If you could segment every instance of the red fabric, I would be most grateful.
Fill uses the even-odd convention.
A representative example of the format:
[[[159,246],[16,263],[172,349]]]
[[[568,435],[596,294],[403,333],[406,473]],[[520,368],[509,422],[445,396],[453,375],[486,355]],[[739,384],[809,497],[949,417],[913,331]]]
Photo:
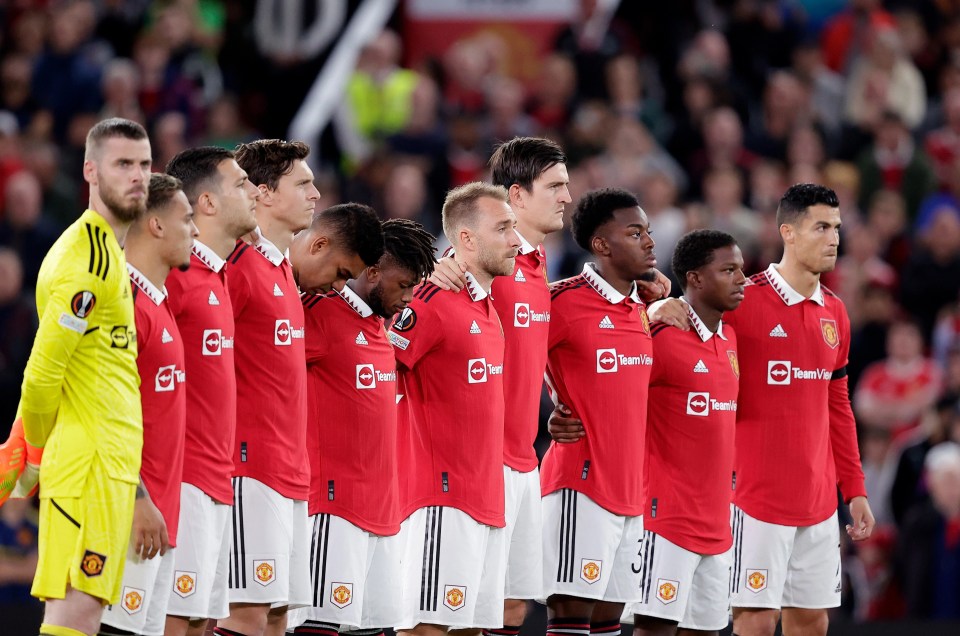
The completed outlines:
[[[290,264],[286,259],[276,266],[254,247],[240,243],[228,262],[230,273],[229,289],[236,324],[237,428],[234,456],[235,475],[254,478],[290,499],[308,501],[310,484],[309,463],[306,448],[306,377],[303,310]]]
[[[226,287],[226,273],[214,271],[194,252],[187,272],[172,271],[167,279],[168,301],[181,335],[191,379],[186,390],[187,412],[191,415],[186,432],[184,458],[183,481],[192,484],[219,503],[232,505],[233,497],[231,482],[236,421],[236,378],[234,368],[234,323],[232,306]]]
[[[551,285],[552,302],[547,374],[552,392],[582,420],[586,435],[579,442],[562,444],[552,443],[541,463],[541,487],[543,495],[567,488],[582,492],[608,511],[621,516],[640,516],[644,509],[643,463],[647,418],[647,392],[653,361],[653,347],[644,305],[629,299],[613,304],[594,289],[581,275]],[[599,327],[606,317],[614,328]]]
[[[745,290],[746,298],[738,309],[725,315],[728,324],[737,331],[741,368],[741,391],[738,406],[735,469],[737,476],[735,503],[756,519],[781,525],[800,526],[814,525],[828,518],[836,508],[836,488],[839,484],[845,500],[866,494],[856,438],[855,423],[847,391],[847,378],[833,378],[846,372],[850,342],[849,318],[841,300],[823,287],[824,307],[810,300],[788,307],[765,271],[752,277]],[[778,325],[788,335],[779,338],[770,335]],[[835,334],[836,342],[828,343],[829,334]]]
[[[835,72],[842,73],[845,69],[850,51],[856,39],[855,29],[856,17],[852,12],[846,11],[827,23],[822,31],[821,46],[826,66]],[[896,27],[896,22],[891,14],[880,9],[871,12],[869,19],[870,24],[873,28]]]
[[[400,480],[401,514],[404,518],[421,507],[436,505],[458,508],[480,523],[496,527],[504,527],[503,442],[504,403],[504,338],[499,319],[489,296],[475,302],[468,290],[457,293],[442,290],[428,282],[416,289],[412,303],[390,328],[389,339],[394,344],[399,373],[399,393],[405,394],[399,403],[398,438],[398,460],[401,467]]]
[[[368,532],[382,536],[396,534],[400,523],[398,495],[396,376],[396,363],[392,347],[386,338],[382,318],[373,314],[364,318],[340,295],[335,292],[324,296],[303,296],[306,335],[308,426],[308,446],[311,468],[310,514],[328,513],[341,517]]]
[[[514,275],[494,278],[492,289],[493,303],[499,315],[506,339],[504,383],[510,389],[505,392],[506,413],[504,425],[504,464],[520,472],[528,472],[537,468],[539,461],[533,446],[539,428],[539,408],[543,374],[546,366],[550,313],[550,293],[545,276],[545,260],[537,249],[527,254],[517,256]]]
[[[166,301],[158,305],[138,285],[134,276],[133,290],[138,353],[137,363],[141,381],[140,387],[143,416],[143,443],[141,477],[151,499],[161,513],[166,524],[171,547],[176,545],[179,518],[181,481],[184,462],[184,439],[186,424],[185,360],[183,343],[172,313]]]
[[[644,527],[685,549],[699,554],[719,554],[731,547],[730,514],[739,374],[736,338],[732,328],[724,324],[723,333],[726,340],[717,335],[704,342],[695,330],[684,331],[661,324],[655,324],[652,331],[654,364],[650,381],[645,482],[647,504],[644,514]]]

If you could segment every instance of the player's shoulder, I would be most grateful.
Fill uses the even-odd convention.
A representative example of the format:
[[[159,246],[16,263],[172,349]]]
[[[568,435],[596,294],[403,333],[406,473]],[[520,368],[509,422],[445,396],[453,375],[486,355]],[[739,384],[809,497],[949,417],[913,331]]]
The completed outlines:
[[[413,297],[411,304],[426,305],[433,302],[437,305],[445,303],[455,297],[454,293],[443,289],[430,281],[425,281],[414,290]]]
[[[249,257],[253,245],[244,241],[242,240],[238,240],[233,250],[227,258],[227,263],[235,267],[242,267],[249,264],[251,260]],[[241,261],[244,265],[240,265]]]
[[[826,286],[822,284],[820,286],[824,299],[825,305],[831,304],[837,306],[845,307],[845,304],[838,294]]]
[[[652,338],[659,338],[660,340],[664,340],[674,338],[683,333],[687,333],[664,322],[658,321],[653,321],[650,326],[650,334]]]
[[[577,296],[576,290],[583,289],[589,285],[582,274],[576,276],[554,282],[549,285],[551,296],[551,302],[556,302],[562,297]]]
[[[304,310],[311,310],[316,308],[322,310],[333,305],[330,301],[334,299],[339,298],[339,294],[335,290],[330,292],[318,294],[300,293],[300,299]]]

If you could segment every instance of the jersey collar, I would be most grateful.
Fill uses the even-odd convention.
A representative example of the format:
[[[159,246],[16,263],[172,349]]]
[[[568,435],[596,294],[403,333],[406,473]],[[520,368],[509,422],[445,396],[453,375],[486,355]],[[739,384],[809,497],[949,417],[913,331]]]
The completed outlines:
[[[489,293],[482,288],[474,277],[470,272],[466,272],[465,275],[467,282],[466,289],[470,295],[471,299],[475,302],[481,301],[489,296]]]
[[[586,262],[582,272],[583,277],[593,288],[598,293],[611,304],[619,304],[629,297],[635,303],[640,304],[641,302],[637,292],[637,287],[635,282],[632,284],[629,296],[625,296],[615,289],[596,272],[594,263]]]
[[[262,234],[259,227],[254,230],[257,239],[253,246],[256,250],[275,266],[279,267],[285,259],[285,255],[270,241]]]
[[[197,240],[194,240],[192,251],[197,258],[213,272],[218,273],[222,270],[226,262],[210,248]]]
[[[137,269],[132,265],[127,263],[128,272],[133,283],[143,291],[157,306],[161,305],[167,296],[166,288],[159,289],[150,281]]]
[[[771,264],[764,272],[771,286],[778,294],[787,306],[796,305],[808,299],[792,288],[777,270],[774,264]],[[825,303],[821,286],[819,281],[813,293],[809,299],[822,307]]]
[[[519,254],[524,255],[529,254],[537,249],[531,244],[521,235],[519,231],[515,230],[516,233],[520,241]]]
[[[374,313],[366,302],[353,290],[346,284],[342,289],[337,291],[338,295],[355,311],[363,318],[368,318]]]
[[[706,342],[711,339],[714,335],[718,336],[721,340],[728,340],[723,333],[723,325],[722,320],[718,325],[716,333],[709,330],[696,313],[685,297],[680,297],[686,306],[689,319],[694,328],[702,341]]]

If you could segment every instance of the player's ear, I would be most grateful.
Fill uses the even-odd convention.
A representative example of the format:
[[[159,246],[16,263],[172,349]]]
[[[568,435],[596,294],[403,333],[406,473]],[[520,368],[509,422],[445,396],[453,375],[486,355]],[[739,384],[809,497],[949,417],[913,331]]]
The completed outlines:
[[[270,205],[273,203],[274,193],[266,184],[261,184],[257,186],[259,193],[259,201],[266,205]]]
[[[791,224],[784,223],[779,226],[779,232],[782,239],[785,244],[793,244],[795,236],[794,233],[794,228]]]
[[[316,236],[310,244],[310,253],[313,254],[319,253],[322,249],[330,247],[330,243],[328,237],[321,234]]]
[[[595,234],[591,239],[591,251],[598,256],[606,256],[610,254],[609,245],[605,238]]]
[[[382,272],[379,265],[375,264],[368,267],[364,271],[367,281],[372,284],[377,284],[380,280]]]
[[[197,213],[210,216],[216,212],[216,202],[213,196],[208,192],[203,192],[198,196],[196,209]]]
[[[154,214],[150,214],[146,221],[148,230],[153,237],[162,238],[164,233],[164,224],[159,215]]]
[[[92,185],[97,185],[97,174],[96,165],[93,160],[88,159],[83,162],[83,177],[86,182]]]
[[[523,197],[523,188],[518,184],[512,184],[508,190],[509,200],[510,207],[525,208]]]
[[[473,235],[468,229],[464,228],[459,231],[458,236],[460,244],[460,247],[466,248],[471,250],[475,249],[475,245]]]
[[[699,271],[693,270],[695,271],[688,271],[685,276],[687,288],[693,287],[698,289],[700,286],[701,280]]]

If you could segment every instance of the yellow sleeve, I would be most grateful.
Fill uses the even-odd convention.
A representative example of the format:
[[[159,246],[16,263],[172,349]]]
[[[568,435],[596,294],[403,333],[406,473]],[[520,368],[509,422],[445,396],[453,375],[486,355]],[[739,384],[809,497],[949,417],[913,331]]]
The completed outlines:
[[[96,306],[102,291],[101,281],[87,272],[70,271],[69,263],[65,263],[65,271],[55,276],[42,290],[38,280],[38,309],[40,313],[40,323],[24,375],[20,408],[26,441],[36,447],[44,447],[53,428],[63,392],[63,385],[69,364],[82,339],[90,328],[96,326]]]

